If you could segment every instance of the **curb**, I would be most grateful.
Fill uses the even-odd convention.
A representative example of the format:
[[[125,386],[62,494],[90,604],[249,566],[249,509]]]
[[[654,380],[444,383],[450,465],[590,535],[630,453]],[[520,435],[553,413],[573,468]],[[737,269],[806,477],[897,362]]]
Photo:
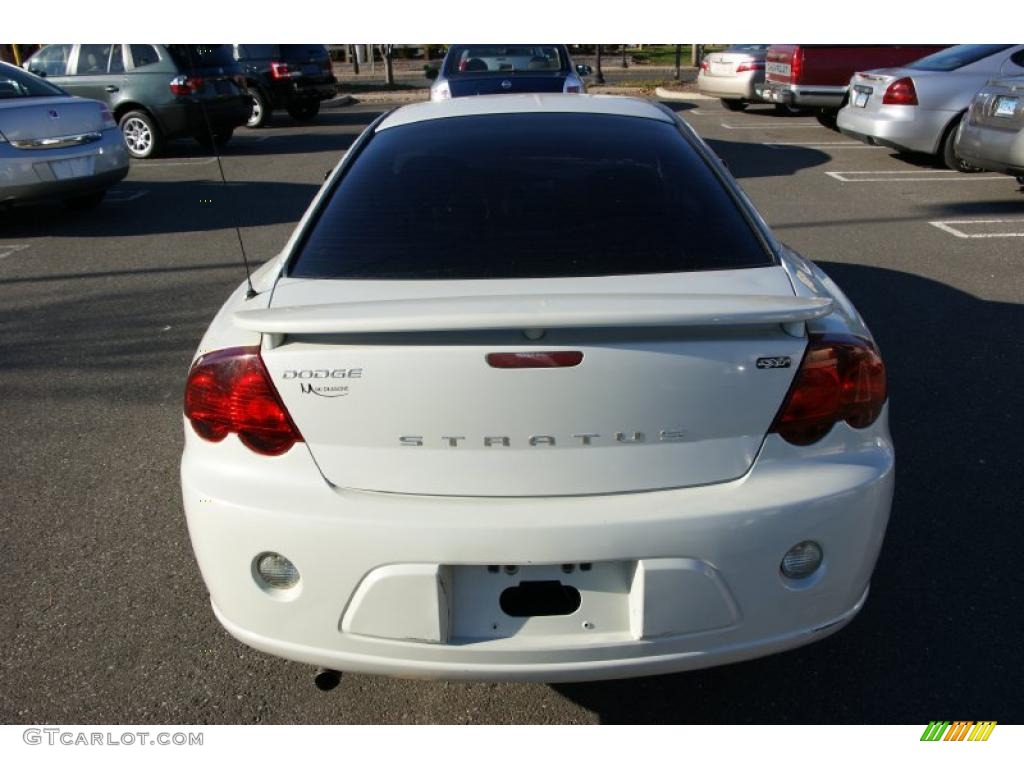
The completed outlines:
[[[671,101],[689,101],[718,100],[714,97],[708,96],[695,92],[686,92],[670,90],[659,86],[655,91],[656,96],[660,99]]]
[[[349,103],[372,103],[376,102],[407,103],[420,102],[429,100],[429,90],[424,89],[410,92],[406,91],[388,92],[390,91],[368,92],[350,95],[346,95],[345,98],[349,99]]]
[[[346,94],[344,95],[337,96],[331,99],[322,101],[320,104],[322,108],[332,109],[347,106],[355,102],[352,96]]]

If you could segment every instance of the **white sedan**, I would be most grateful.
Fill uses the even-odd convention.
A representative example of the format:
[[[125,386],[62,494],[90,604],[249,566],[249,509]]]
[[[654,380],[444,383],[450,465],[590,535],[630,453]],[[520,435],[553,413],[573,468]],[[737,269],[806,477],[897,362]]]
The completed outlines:
[[[884,364],[866,326],[842,292],[821,270],[778,242],[718,158],[682,120],[657,104],[628,98],[530,93],[414,104],[383,115],[367,128],[324,185],[282,252],[233,292],[200,342],[185,387],[182,489],[192,543],[218,619],[238,640],[268,653],[322,667],[323,688],[342,671],[439,678],[558,681],[637,676],[706,667],[782,651],[826,637],[848,623],[864,605],[890,511],[894,478]]]

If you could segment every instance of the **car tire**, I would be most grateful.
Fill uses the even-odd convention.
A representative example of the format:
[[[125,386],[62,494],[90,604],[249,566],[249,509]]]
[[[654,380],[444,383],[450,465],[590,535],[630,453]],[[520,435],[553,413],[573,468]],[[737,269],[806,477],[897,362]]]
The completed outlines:
[[[775,113],[782,116],[797,116],[803,114],[803,110],[799,107],[782,103],[773,104]]]
[[[119,123],[129,154],[135,159],[146,159],[156,156],[162,151],[164,144],[164,138],[154,119],[148,113],[141,111],[130,111],[121,116]]]
[[[259,88],[252,86],[247,89],[247,93],[253,104],[252,112],[246,124],[247,128],[259,128],[268,125],[270,121],[272,110],[269,100]]]
[[[728,111],[742,111],[746,109],[747,105],[746,101],[735,99],[721,99],[722,104]]]
[[[106,190],[77,196],[62,200],[62,203],[67,209],[78,212],[91,210],[97,207],[103,200],[106,194]]]
[[[305,122],[309,121],[316,117],[320,110],[320,103],[317,101],[305,101],[292,103],[287,108],[288,113],[294,120]]]
[[[1016,182],[1022,186],[1023,188],[1024,186],[1024,175],[1020,175],[1015,177]]]
[[[944,164],[948,169],[958,171],[964,173],[973,173],[980,172],[982,169],[964,162],[956,153],[955,148],[956,138],[959,126],[963,118],[962,115],[949,125],[943,140],[941,157]]]
[[[819,109],[816,114],[816,118],[820,125],[832,131],[838,131],[837,126],[838,112],[830,109]]]
[[[227,129],[213,130],[213,137],[212,141],[209,133],[205,133],[197,134],[194,138],[202,147],[209,150],[215,147],[219,149],[224,147],[231,140],[234,130],[232,127]]]

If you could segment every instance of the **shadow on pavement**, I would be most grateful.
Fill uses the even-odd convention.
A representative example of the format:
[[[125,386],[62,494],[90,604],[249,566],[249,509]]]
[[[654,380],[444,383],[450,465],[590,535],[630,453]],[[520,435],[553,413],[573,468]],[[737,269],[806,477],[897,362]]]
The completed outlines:
[[[830,161],[832,157],[821,150],[798,146],[786,146],[784,150],[769,148],[759,143],[726,141],[718,139],[704,139],[713,151],[725,162],[733,176],[739,179],[749,178],[790,176],[802,170],[822,165]]]
[[[94,237],[101,238],[159,234],[170,234],[227,229],[234,226],[247,227],[297,222],[319,189],[319,185],[302,183],[235,181],[225,187],[218,179],[178,181],[124,181],[115,186],[109,198],[93,211],[82,213],[69,212],[57,203],[28,206],[0,214],[0,230],[5,238],[30,237],[42,234],[53,237]],[[129,198],[141,192],[143,196],[123,202],[114,200]]]
[[[890,420],[898,457],[896,493],[891,521],[866,608],[851,624],[829,639],[788,653],[734,665],[681,674],[625,681],[553,686],[559,693],[597,713],[605,723],[926,723],[934,719],[992,719],[1008,722],[1024,721],[1024,704],[1019,694],[1021,617],[1024,606],[1024,571],[1020,569],[1021,501],[1024,496],[1024,455],[1020,450],[1020,416],[1024,411],[1024,359],[1015,349],[1024,332],[1024,305],[982,301],[943,284],[905,273],[850,264],[820,263],[852,299],[872,327],[887,363],[891,396]]]

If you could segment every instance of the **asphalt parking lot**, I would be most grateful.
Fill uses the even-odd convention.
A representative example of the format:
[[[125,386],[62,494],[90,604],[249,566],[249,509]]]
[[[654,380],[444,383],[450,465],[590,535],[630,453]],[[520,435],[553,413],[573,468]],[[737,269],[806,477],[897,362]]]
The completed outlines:
[[[889,367],[892,429],[900,461],[893,515],[867,607],[847,629],[816,645],[764,659],[693,673],[628,681],[555,686],[439,683],[347,675],[331,694],[314,689],[311,668],[265,656],[236,642],[216,624],[191,551],[180,502],[181,393],[189,360],[212,315],[243,276],[233,224],[237,219],[252,262],[262,262],[280,249],[328,170],[384,104],[326,111],[309,127],[280,116],[274,128],[239,132],[222,161],[230,185],[221,185],[216,161],[184,142],[162,159],[138,163],[97,211],[80,216],[47,206],[0,214],[0,459],[4,465],[0,521],[1,635],[0,722],[260,723],[433,722],[926,723],[937,718],[1024,722],[1020,685],[1024,573],[1020,566],[1024,462],[1018,443],[1024,410],[1024,367],[1019,350],[1024,327],[1024,196],[1009,176],[951,173],[828,132],[809,117],[780,118],[765,107],[730,113],[713,101],[673,104],[722,156],[781,239],[819,263],[845,289],[872,327]]]

